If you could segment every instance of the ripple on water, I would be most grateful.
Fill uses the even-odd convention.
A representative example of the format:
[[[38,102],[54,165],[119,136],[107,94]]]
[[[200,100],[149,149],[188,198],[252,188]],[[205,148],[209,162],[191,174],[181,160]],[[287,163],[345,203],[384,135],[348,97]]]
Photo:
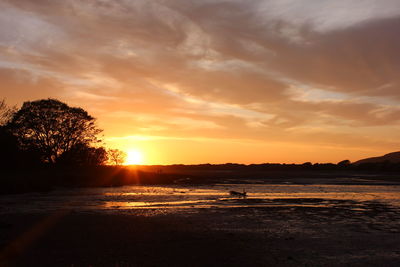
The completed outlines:
[[[99,211],[146,210],[168,210],[168,212],[176,212],[184,210],[203,209],[256,208],[270,207],[302,208],[333,208],[350,209],[354,211],[376,210],[380,208],[370,203],[383,203],[396,207],[400,207],[400,186],[352,185],[282,185],[260,184],[225,184],[221,185],[195,186],[129,186],[110,188],[92,188],[61,190],[54,191],[44,194],[36,193],[0,196],[0,213],[15,212],[36,212],[60,209],[72,209],[80,211],[94,210]],[[248,194],[247,198],[230,197],[228,193],[231,189],[240,192],[245,189]]]

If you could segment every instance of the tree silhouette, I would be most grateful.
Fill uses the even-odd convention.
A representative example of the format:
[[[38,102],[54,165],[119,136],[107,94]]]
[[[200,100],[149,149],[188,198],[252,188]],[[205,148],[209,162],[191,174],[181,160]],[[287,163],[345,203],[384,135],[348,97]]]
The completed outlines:
[[[39,153],[42,161],[50,163],[55,163],[60,156],[65,153],[70,151],[77,146],[84,146],[89,147],[93,144],[99,142],[97,136],[102,130],[98,129],[95,123],[95,119],[81,108],[71,107],[61,101],[54,99],[45,99],[24,103],[20,110],[15,113],[12,119],[7,126],[17,139],[22,150],[33,150]]]
[[[0,126],[2,126],[8,123],[11,119],[13,115],[16,111],[15,107],[11,107],[7,106],[7,105],[4,99],[0,101]]]
[[[126,153],[118,149],[109,149],[108,152],[108,159],[110,164],[117,165],[122,165],[124,162],[126,158]]]
[[[22,154],[18,147],[18,143],[16,137],[10,133],[5,125],[10,121],[15,111],[15,108],[12,108],[7,105],[4,99],[0,101],[0,149],[1,147],[0,154],[0,166],[3,170],[3,168],[10,168],[14,167],[18,163],[18,159],[22,158]]]
[[[102,147],[90,147],[84,144],[77,144],[68,151],[65,152],[58,158],[57,163],[68,165],[88,166],[103,165],[108,160],[107,151]]]

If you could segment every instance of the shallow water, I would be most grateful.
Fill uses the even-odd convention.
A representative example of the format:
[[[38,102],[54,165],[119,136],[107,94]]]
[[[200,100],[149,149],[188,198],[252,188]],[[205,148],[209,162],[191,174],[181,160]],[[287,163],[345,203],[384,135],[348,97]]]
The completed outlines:
[[[65,266],[76,264],[86,266],[95,264],[85,262],[78,264],[83,258],[106,260],[120,256],[127,262],[131,259],[125,255],[133,255],[134,259],[144,257],[143,265],[166,265],[166,261],[148,263],[149,251],[167,251],[165,259],[171,259],[171,253],[178,253],[174,259],[188,254],[191,258],[186,260],[184,266],[193,259],[191,255],[200,253],[199,259],[208,258],[213,262],[221,255],[219,262],[227,262],[235,253],[244,257],[241,265],[266,266],[397,266],[400,258],[400,185],[317,185],[269,184],[219,184],[199,186],[130,186],[110,188],[93,188],[58,190],[47,193],[35,193],[0,196],[0,233],[3,240],[12,240],[21,233],[32,233],[50,222],[50,232],[37,244],[48,244],[31,255],[37,257],[43,255],[55,262],[65,259]],[[228,194],[232,190],[240,192],[246,190],[248,198],[233,197]],[[113,263],[101,262],[97,265],[117,265]],[[32,262],[38,259],[27,258],[26,262]],[[237,262],[231,260],[230,265],[237,266]],[[182,253],[182,247],[189,248]],[[178,265],[175,259],[171,265]],[[213,265],[208,262],[200,265]],[[250,259],[255,259],[254,265]]]
[[[213,209],[257,207],[338,207],[354,210],[364,210],[371,201],[400,208],[400,185],[304,185],[248,184],[218,184],[216,185],[192,186],[129,186],[109,188],[92,188],[56,190],[48,193],[35,193],[0,196],[0,214],[14,213],[45,212],[61,209],[66,209],[75,211],[120,212],[139,210],[152,210],[153,214],[164,212],[178,212],[184,210],[194,212],[199,209]],[[233,197],[228,194],[230,190],[241,192],[246,189],[247,194],[246,198]]]

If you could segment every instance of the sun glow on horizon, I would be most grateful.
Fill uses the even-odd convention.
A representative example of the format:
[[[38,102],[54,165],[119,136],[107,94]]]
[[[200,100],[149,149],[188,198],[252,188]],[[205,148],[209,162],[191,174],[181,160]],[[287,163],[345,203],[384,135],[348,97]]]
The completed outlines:
[[[126,159],[124,163],[124,165],[138,165],[143,164],[144,158],[143,159],[143,154],[141,151],[137,150],[128,150]]]

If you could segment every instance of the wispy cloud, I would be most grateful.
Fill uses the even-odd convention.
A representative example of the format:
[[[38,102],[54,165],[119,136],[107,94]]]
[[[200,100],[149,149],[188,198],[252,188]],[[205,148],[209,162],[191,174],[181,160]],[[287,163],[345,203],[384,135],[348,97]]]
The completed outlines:
[[[274,142],[291,142],[338,146],[371,147],[383,150],[397,148],[400,144],[393,129],[399,128],[400,73],[400,34],[400,6],[397,0],[331,1],[306,0],[224,1],[215,0],[199,1],[167,1],[93,0],[89,1],[3,0],[0,4],[0,74],[3,95],[14,102],[41,97],[57,97],[94,111],[109,135],[129,136],[134,132],[141,134],[195,138],[225,138]],[[126,114],[133,114],[125,125],[116,118],[126,119]]]

